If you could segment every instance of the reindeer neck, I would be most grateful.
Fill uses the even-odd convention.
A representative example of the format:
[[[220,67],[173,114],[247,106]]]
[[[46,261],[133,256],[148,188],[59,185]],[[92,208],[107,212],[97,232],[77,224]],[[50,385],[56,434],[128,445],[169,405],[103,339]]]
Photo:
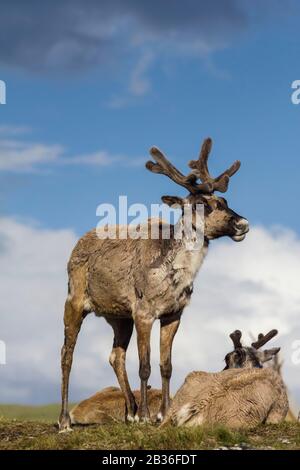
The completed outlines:
[[[172,265],[174,270],[183,270],[189,273],[192,279],[193,280],[201,266],[207,252],[209,243],[205,236],[201,243],[193,244],[193,237],[195,243],[196,231],[194,228],[190,236],[187,237],[183,232],[182,238],[179,240],[174,239],[171,250],[173,251],[173,260]],[[180,219],[177,224],[182,224],[182,220]],[[178,226],[175,227],[178,229]]]

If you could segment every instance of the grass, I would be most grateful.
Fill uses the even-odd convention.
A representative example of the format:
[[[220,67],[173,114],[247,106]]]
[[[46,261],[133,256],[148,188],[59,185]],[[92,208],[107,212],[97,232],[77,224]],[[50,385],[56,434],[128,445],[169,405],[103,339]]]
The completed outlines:
[[[300,425],[296,423],[283,423],[279,425],[266,425],[250,431],[244,432],[231,431],[222,427],[210,428],[167,428],[159,429],[155,426],[149,425],[133,425],[117,424],[100,426],[78,427],[71,432],[59,434],[57,426],[52,423],[43,421],[22,421],[5,418],[0,418],[0,450],[9,449],[27,450],[66,449],[89,449],[120,450],[127,449],[164,450],[168,449],[179,450],[213,449],[217,448],[280,449],[300,449]]]
[[[227,448],[300,449],[300,424],[295,422],[286,422],[279,425],[265,425],[253,430],[240,432],[229,430],[223,427],[207,428],[200,427],[194,428],[177,428],[171,427],[160,429],[153,425],[135,425],[116,424],[100,426],[74,427],[74,432],[59,434],[56,424],[60,409],[58,404],[42,406],[0,405],[0,450],[9,449],[30,449],[34,450],[43,449],[102,449],[106,450],[127,449],[164,450],[168,449],[175,450],[186,450]]]
[[[144,426],[119,424],[100,426],[94,426],[75,428],[73,432],[58,434],[57,427],[50,423],[17,421],[2,419],[0,423],[0,449],[103,449],[107,450],[124,449],[197,449],[214,447],[219,443],[230,445],[237,444],[244,436],[221,429],[204,432],[203,428],[188,429],[180,428],[170,428],[159,430],[154,426],[148,425]]]

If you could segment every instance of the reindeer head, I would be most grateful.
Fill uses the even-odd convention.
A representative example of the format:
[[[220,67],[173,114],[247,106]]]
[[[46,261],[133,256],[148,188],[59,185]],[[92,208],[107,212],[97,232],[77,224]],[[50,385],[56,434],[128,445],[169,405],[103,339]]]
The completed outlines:
[[[232,340],[234,345],[234,351],[228,353],[225,357],[226,366],[225,366],[224,370],[234,368],[263,368],[263,363],[272,359],[280,350],[280,348],[275,348],[259,351],[260,348],[274,337],[279,332],[276,330],[271,330],[267,335],[259,334],[258,336],[258,340],[252,343],[250,347],[243,347],[241,343],[241,339],[242,333],[238,329],[229,335]]]
[[[188,163],[193,172],[185,176],[170,163],[164,155],[158,148],[152,147],[149,151],[156,163],[149,161],[146,164],[146,168],[155,173],[163,174],[167,176],[179,185],[184,187],[189,191],[189,195],[183,198],[172,196],[163,196],[162,201],[170,206],[181,206],[182,208],[187,204],[191,204],[193,213],[193,224],[195,220],[196,208],[197,204],[204,204],[204,213],[205,217],[204,226],[204,235],[207,240],[218,238],[224,236],[229,236],[235,241],[242,241],[249,230],[249,225],[247,220],[229,208],[225,199],[214,194],[215,190],[223,193],[227,191],[230,178],[237,172],[240,166],[240,162],[236,161],[232,166],[216,178],[211,177],[208,168],[208,158],[212,145],[212,141],[209,137],[203,143],[198,160],[193,160]],[[200,178],[201,183],[197,183]]]

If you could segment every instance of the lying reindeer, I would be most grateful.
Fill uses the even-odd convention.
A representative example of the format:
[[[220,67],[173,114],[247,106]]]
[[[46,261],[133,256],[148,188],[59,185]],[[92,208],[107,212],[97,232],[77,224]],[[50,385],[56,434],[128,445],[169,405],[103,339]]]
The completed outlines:
[[[108,424],[115,421],[120,422],[125,422],[126,410],[125,398],[123,393],[118,387],[107,387],[89,398],[81,402],[72,409],[70,413],[71,424],[79,424],[83,425],[92,424]],[[148,390],[148,405],[151,419],[155,420],[160,408],[162,394],[161,390],[153,389],[149,385]],[[134,396],[137,403],[140,403],[140,391],[133,391]]]
[[[257,341],[252,343],[251,347],[243,347],[241,343],[241,332],[237,330],[230,335],[234,345],[234,350],[225,357],[226,367],[220,373],[192,372],[187,376],[184,383],[176,394],[164,421],[161,426],[165,426],[169,424],[189,426],[221,424],[233,428],[251,428],[263,423],[277,423],[284,420],[289,409],[286,389],[280,376],[274,369],[267,367],[263,369],[263,363],[270,360],[279,352],[280,348],[258,351],[261,347],[277,334],[277,330],[272,330],[266,335],[260,334]]]

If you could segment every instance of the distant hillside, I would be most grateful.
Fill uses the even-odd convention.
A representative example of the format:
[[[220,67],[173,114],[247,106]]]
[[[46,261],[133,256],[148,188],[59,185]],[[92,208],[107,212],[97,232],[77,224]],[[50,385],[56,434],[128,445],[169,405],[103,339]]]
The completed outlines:
[[[60,411],[60,404],[51,404],[39,406],[35,406],[12,404],[0,404],[0,416],[8,419],[25,420],[34,420],[56,422],[58,418]],[[70,408],[74,405],[70,404]]]

